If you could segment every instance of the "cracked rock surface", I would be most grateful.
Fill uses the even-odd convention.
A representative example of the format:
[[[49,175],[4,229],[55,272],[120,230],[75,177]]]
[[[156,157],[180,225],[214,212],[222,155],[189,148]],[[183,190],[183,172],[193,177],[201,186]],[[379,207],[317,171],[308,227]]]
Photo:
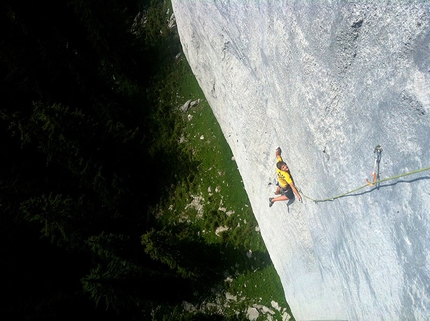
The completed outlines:
[[[183,50],[233,152],[262,235],[276,269],[281,279],[287,300],[297,320],[426,320],[430,311],[430,170],[364,188],[335,200],[316,203],[311,199],[325,199],[348,192],[365,184],[374,168],[374,147],[379,144],[383,149],[377,175],[383,179],[430,166],[430,5],[429,1],[409,2],[283,1],[172,0]],[[303,203],[278,202],[269,208],[268,197],[273,197],[275,173],[275,149],[279,146],[304,199]]]

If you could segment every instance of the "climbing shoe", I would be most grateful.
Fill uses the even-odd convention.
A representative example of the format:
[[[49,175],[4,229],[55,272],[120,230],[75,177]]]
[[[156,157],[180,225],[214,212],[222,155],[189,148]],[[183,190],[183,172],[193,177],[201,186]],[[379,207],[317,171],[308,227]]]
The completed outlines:
[[[273,200],[273,198],[269,198],[269,207],[270,207],[275,203],[271,200]]]

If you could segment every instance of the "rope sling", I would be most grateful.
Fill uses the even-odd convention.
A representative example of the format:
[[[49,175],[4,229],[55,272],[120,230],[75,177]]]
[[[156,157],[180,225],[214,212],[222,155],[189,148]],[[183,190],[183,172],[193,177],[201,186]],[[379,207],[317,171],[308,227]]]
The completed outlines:
[[[382,147],[379,145],[377,145],[374,150],[375,156],[375,163],[373,169],[374,181],[370,183],[368,179],[366,184],[356,188],[348,192],[342,194],[327,198],[321,199],[315,199],[306,195],[299,189],[300,193],[306,198],[317,203],[330,201],[334,201],[334,200],[348,195],[370,186],[378,186],[375,188],[378,188],[380,184],[389,181],[393,180],[398,178],[407,176],[430,170],[430,166],[422,168],[416,170],[401,174],[382,179],[377,180],[378,175],[377,174],[377,168],[379,171],[379,163],[381,160]]]
[[[306,198],[315,202],[316,203],[321,202],[332,201],[339,198],[343,197],[347,195],[355,192],[362,189],[373,185],[377,185],[384,182],[407,176],[426,171],[430,170],[430,167],[427,167],[415,170],[405,173],[393,176],[383,179],[374,181],[371,185],[367,183],[367,184],[364,185],[352,190],[347,192],[333,197],[322,199],[315,199],[310,197],[305,194],[299,189],[300,193]]]

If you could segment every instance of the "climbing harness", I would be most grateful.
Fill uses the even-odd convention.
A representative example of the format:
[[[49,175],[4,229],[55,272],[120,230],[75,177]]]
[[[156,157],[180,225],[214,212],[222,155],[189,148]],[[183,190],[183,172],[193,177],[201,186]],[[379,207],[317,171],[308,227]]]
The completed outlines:
[[[373,172],[370,174],[373,176],[373,180],[371,183],[367,178],[366,180],[367,184],[371,186],[374,186],[376,181],[379,179],[379,164],[381,160],[382,147],[379,145],[377,145],[374,150],[375,159],[374,163]]]

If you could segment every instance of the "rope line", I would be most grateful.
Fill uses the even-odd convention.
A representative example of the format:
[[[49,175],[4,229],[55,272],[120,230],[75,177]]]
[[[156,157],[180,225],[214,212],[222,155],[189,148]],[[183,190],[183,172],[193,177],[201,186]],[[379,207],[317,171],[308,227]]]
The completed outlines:
[[[364,185],[357,188],[347,192],[330,198],[322,199],[315,199],[310,197],[306,195],[300,191],[303,196],[304,197],[315,202],[315,203],[328,201],[332,201],[336,199],[340,198],[364,188],[370,186],[368,183]],[[371,183],[374,185],[384,182],[407,176],[421,172],[427,171],[430,170],[430,166],[428,167],[427,167],[416,170],[401,174],[393,176],[380,180]]]

